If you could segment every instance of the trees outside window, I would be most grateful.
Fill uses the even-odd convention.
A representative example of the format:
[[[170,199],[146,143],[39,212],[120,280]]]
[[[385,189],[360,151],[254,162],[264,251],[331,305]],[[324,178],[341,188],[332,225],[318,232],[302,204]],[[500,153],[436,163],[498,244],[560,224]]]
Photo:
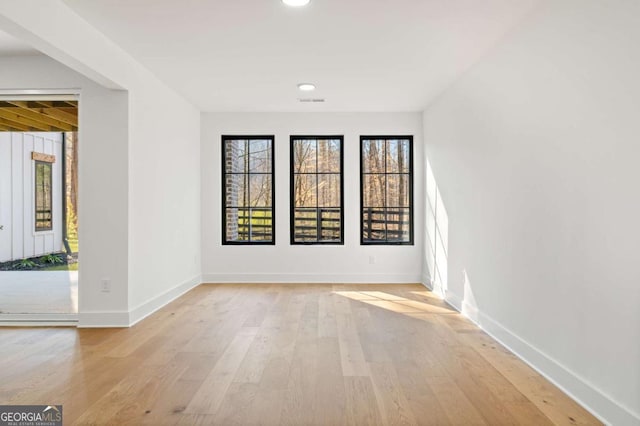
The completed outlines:
[[[394,244],[409,245],[413,244],[413,136],[361,136],[361,244]]]
[[[291,244],[343,244],[343,181],[342,177],[343,157],[343,136],[291,136]]]
[[[222,136],[222,155],[223,233],[223,244],[275,244],[274,203],[275,194],[274,179],[274,136]]]

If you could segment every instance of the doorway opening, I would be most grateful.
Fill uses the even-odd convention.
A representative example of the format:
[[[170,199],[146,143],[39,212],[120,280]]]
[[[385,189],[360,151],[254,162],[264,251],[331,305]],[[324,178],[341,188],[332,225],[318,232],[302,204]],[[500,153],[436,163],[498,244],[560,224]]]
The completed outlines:
[[[78,123],[79,95],[43,95],[0,95],[0,322],[76,321],[78,309],[78,148],[79,142]]]

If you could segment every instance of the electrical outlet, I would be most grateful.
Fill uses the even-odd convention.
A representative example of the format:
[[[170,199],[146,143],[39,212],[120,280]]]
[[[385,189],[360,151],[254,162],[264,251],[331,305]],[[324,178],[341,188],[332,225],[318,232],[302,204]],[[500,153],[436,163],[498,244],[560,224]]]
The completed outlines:
[[[108,293],[110,293],[111,289],[111,284],[110,279],[106,278],[105,278],[101,280],[101,292]]]
[[[376,262],[376,258],[373,256],[369,256],[369,264],[375,264]]]

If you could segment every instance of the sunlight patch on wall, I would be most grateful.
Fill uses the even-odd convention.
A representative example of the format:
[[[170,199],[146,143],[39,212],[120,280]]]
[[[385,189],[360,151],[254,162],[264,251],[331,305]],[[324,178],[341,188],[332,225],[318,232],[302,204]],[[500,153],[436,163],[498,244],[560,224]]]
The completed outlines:
[[[427,191],[426,204],[426,238],[427,246],[425,252],[426,258],[426,262],[430,275],[433,291],[444,297],[447,288],[448,248],[448,216],[437,185],[431,165],[427,158],[426,165],[426,185]]]
[[[479,325],[479,319],[476,299],[467,273],[466,268],[463,272],[463,297],[461,309],[462,314],[466,316]]]

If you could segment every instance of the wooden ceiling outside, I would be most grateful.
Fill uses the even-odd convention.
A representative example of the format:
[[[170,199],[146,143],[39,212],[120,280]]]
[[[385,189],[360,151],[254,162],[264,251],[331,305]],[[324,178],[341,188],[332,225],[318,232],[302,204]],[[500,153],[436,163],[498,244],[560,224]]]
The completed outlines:
[[[31,132],[54,132],[77,131],[78,127],[78,101],[0,101],[0,131]]]

